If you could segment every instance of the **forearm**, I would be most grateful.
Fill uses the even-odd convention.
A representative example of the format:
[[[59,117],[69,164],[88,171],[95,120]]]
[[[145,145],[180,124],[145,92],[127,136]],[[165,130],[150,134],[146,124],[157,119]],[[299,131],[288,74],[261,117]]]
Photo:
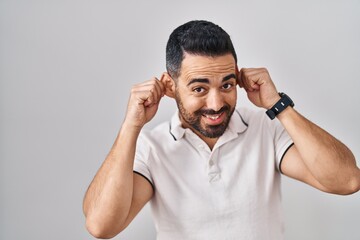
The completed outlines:
[[[343,144],[328,133],[305,118],[298,113],[292,108],[289,107],[277,116],[293,140],[298,151],[302,159],[312,175],[316,178],[318,182],[331,191],[336,193],[357,191],[359,189],[360,177],[360,170],[357,168],[355,158],[351,151]]]
[[[133,166],[135,151],[136,141],[140,130],[131,130],[123,125],[111,150],[104,162],[91,183],[85,196],[83,206],[88,228],[99,228],[103,230],[108,228],[111,231],[120,228],[123,222],[125,221],[130,209],[133,191]],[[95,232],[100,231],[99,229],[92,230]]]

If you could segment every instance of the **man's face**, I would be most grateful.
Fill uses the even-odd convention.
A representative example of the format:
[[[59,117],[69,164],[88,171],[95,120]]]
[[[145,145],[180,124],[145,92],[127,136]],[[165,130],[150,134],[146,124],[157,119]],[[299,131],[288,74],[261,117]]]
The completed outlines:
[[[180,117],[183,127],[192,129],[196,133],[208,138],[218,138],[223,134],[227,127],[236,105],[237,94],[236,85],[236,64],[232,55],[228,54],[218,57],[208,57],[189,54],[185,53],[185,57],[182,63],[181,68],[180,75],[177,81],[176,88],[175,97],[179,110]]]

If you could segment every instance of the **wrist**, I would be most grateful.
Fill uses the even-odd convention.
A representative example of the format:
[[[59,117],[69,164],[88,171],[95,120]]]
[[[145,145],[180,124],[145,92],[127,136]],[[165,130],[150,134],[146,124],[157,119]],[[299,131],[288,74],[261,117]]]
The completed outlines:
[[[143,125],[137,125],[133,123],[135,122],[127,121],[125,120],[122,125],[120,130],[121,132],[125,131],[129,133],[138,134],[140,133],[143,127]]]
[[[282,97],[278,94],[276,94],[274,98],[270,101],[269,100],[270,104],[267,104],[265,107],[266,110],[268,110],[272,108],[281,98]]]
[[[276,119],[277,117],[280,121],[285,120],[286,116],[290,116],[291,114],[288,113],[296,111],[295,110],[295,109],[291,107],[287,107],[287,108],[283,110],[283,111],[276,116]]]

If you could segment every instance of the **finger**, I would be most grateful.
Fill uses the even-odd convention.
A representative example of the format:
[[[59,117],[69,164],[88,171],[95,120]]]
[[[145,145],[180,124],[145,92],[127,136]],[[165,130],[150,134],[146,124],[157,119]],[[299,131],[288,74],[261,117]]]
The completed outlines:
[[[249,88],[254,88],[254,86],[258,84],[260,80],[261,76],[261,75],[257,73],[252,73],[254,74],[249,74],[247,77],[247,82],[249,86]]]
[[[158,100],[164,96],[165,88],[162,82],[158,79],[154,77],[153,79],[147,82],[148,85],[153,87],[154,91],[156,91],[157,96],[156,96]]]
[[[266,68],[247,68],[245,74],[244,83],[246,87],[247,90],[252,91],[259,90],[261,85],[262,85],[269,80],[270,80],[270,77]]]
[[[248,75],[249,69],[247,68],[242,68],[241,71],[241,86],[247,91],[252,91],[252,90],[249,78],[249,73]]]
[[[141,104],[145,106],[143,107],[148,107],[157,103],[156,98],[153,92],[149,90],[145,90],[147,91],[140,91],[136,92],[136,96],[135,96],[137,100],[138,104]]]
[[[152,102],[157,102],[162,97],[161,88],[158,84],[159,81],[157,80],[150,80],[146,82],[145,82],[142,84],[136,86],[135,88],[137,92],[146,92],[150,95],[148,96],[152,95]]]
[[[160,88],[161,86],[162,95],[164,96],[166,92],[166,83],[169,79],[169,74],[166,72],[164,72],[161,76],[159,82]]]
[[[265,72],[267,71],[266,68],[261,67],[259,68],[246,68],[246,71],[247,75],[250,75],[248,76],[252,75]]]
[[[161,90],[161,88],[159,86],[159,80],[155,77],[154,76],[151,80],[151,82],[150,82],[152,86],[151,91],[153,91],[156,96],[156,100],[158,101],[159,97],[160,99],[162,95]]]
[[[145,104],[148,105],[151,101],[151,103],[155,103],[158,102],[161,97],[159,90],[156,89],[160,88],[155,86],[157,85],[153,82],[155,81],[149,81],[142,83],[143,84],[136,85],[132,88],[131,93],[134,98],[137,99],[138,104],[144,104],[146,100],[147,103]]]
[[[160,98],[164,96],[165,89],[162,82],[160,80],[156,80],[155,85],[155,87],[159,97]]]
[[[158,81],[158,84],[160,88],[162,96],[164,96],[166,91],[166,89],[165,85],[162,81]]]
[[[142,83],[138,84],[133,87],[132,92],[136,92],[141,93],[139,92],[148,93],[150,97],[143,96],[142,94],[142,100],[144,101],[143,103],[147,106],[158,103],[165,94],[165,87],[163,83],[158,79],[155,77],[149,80]]]
[[[165,88],[162,83],[161,81],[156,78],[155,77],[152,81],[152,83],[151,87],[149,91],[151,92],[153,97],[152,102],[152,104],[156,104],[160,102],[161,98],[164,96],[164,92]]]
[[[255,71],[253,71],[249,78],[251,79],[252,85],[256,84],[256,85],[260,86],[266,83],[267,82],[271,82],[271,80],[270,76],[268,72],[265,68],[260,68]]]
[[[152,79],[145,82],[143,84],[141,89],[143,90],[147,90],[151,91],[155,96],[156,94],[155,98],[158,99],[162,95],[161,90],[160,92],[158,85],[157,87],[159,80],[157,78],[153,77]]]
[[[249,88],[250,93],[251,92],[255,91],[260,90],[260,86],[258,84],[254,83],[250,85],[252,86]]]

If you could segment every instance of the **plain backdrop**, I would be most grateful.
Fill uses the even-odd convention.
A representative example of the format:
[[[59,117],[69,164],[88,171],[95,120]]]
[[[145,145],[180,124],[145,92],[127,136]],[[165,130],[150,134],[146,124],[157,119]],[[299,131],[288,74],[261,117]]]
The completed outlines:
[[[351,148],[359,164],[360,154],[359,144],[360,138],[360,94],[360,2],[347,0],[337,1],[290,0],[276,1],[157,1],[33,0],[0,0],[0,240],[22,239],[35,240],[94,239],[84,228],[85,221],[82,211],[82,199],[89,184],[111,147],[123,119],[131,86],[155,76],[159,77],[165,69],[165,47],[169,34],[178,26],[192,19],[206,19],[219,24],[230,34],[238,55],[239,67],[267,67],[279,91],[284,91],[294,100],[296,109],[304,115],[337,137]],[[360,193],[348,196],[337,196],[324,193],[283,176],[283,203],[286,222],[286,239],[297,240],[339,239],[360,240]],[[130,226],[115,239],[155,239],[155,231],[148,204]],[[167,119],[174,113],[176,106],[172,100],[164,98],[157,115],[146,127],[150,128]],[[241,90],[237,105],[252,107]]]

